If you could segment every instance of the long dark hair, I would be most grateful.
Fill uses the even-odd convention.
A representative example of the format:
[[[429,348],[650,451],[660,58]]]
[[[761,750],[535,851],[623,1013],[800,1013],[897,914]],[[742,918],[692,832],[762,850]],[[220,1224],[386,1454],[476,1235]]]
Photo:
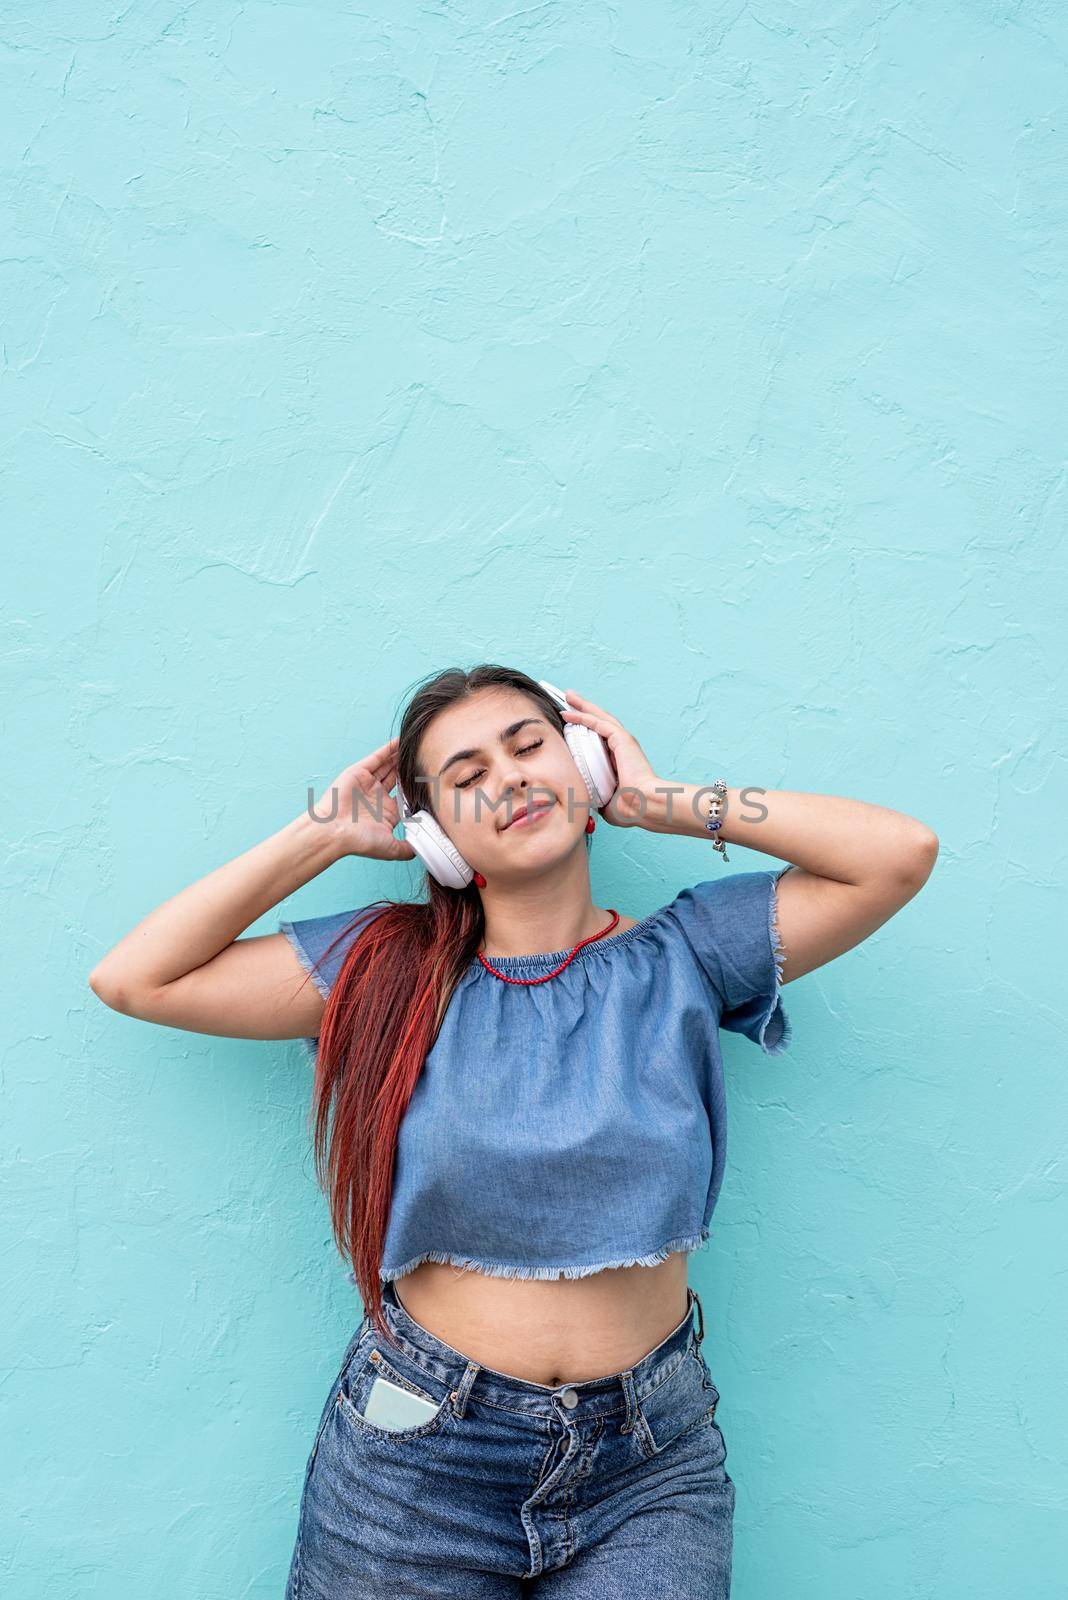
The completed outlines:
[[[317,1177],[329,1200],[333,1232],[340,1252],[349,1260],[366,1311],[386,1341],[394,1342],[384,1318],[380,1269],[390,1209],[398,1130],[456,985],[475,957],[485,931],[482,903],[473,881],[461,890],[443,887],[426,871],[426,902],[376,901],[382,908],[352,942],[327,1001],[320,1030],[312,1109]],[[556,702],[524,672],[494,664],[482,664],[469,671],[454,667],[437,673],[415,690],[402,713],[398,746],[398,777],[412,808],[433,810],[432,790],[419,771],[419,751],[424,734],[437,714],[485,688],[510,688],[528,695],[561,734],[566,726]]]

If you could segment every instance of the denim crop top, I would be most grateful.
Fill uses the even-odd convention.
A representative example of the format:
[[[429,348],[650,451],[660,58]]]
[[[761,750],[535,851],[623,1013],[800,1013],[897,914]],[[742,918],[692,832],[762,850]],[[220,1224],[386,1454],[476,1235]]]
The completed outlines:
[[[704,1243],[725,1170],[726,1108],[719,1028],[743,1034],[772,1056],[791,1043],[791,1027],[780,998],[783,953],[776,918],[776,884],[786,868],[739,872],[686,887],[668,904],[624,931],[583,946],[562,973],[542,985],[503,983],[474,958],[456,986],[399,1128],[390,1215],[380,1271],[382,1281],[400,1278],[426,1260],[454,1263],[497,1276],[528,1278],[582,1277],[613,1266],[650,1265]],[[353,939],[383,907],[379,905],[279,924],[304,968],[327,996]],[[502,972],[532,978],[560,964],[569,951],[492,958]],[[351,921],[353,934],[323,960],[329,944]]]

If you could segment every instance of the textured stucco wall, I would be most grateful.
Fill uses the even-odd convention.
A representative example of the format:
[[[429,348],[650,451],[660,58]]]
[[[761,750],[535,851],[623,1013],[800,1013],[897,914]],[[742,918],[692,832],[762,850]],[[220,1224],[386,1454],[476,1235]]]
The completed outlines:
[[[184,1035],[111,1014],[85,986],[93,962],[151,907],[286,822],[344,763],[387,737],[403,687],[437,665],[501,658],[578,687],[623,716],[664,774],[865,797],[921,816],[942,838],[941,860],[924,894],[862,947],[785,991],[797,1044],[774,1062],[728,1037],[731,1157],[712,1251],[694,1262],[737,1496],[735,1600],[1050,1600],[1063,1596],[1065,1255],[1062,844],[1051,791],[1063,768],[1065,13],[1053,3],[532,5],[149,4],[4,6],[3,464],[5,485],[6,1003],[0,1384],[5,1481],[0,1577],[17,1600],[272,1600],[281,1594],[312,1425],[360,1309],[335,1251],[310,1160],[303,1048]],[[699,843],[600,828],[594,853],[598,894],[639,916],[714,867]],[[294,916],[416,890],[415,872],[351,861],[286,902]]]

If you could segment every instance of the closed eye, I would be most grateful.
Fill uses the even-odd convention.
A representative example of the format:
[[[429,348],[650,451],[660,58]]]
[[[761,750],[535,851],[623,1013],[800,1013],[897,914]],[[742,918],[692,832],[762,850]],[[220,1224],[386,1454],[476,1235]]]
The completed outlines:
[[[477,769],[467,780],[458,783],[454,786],[460,789],[464,789],[470,786],[480,776],[484,769]],[[523,747],[516,752],[517,755],[524,755],[540,748],[544,741],[540,739],[535,742]]]

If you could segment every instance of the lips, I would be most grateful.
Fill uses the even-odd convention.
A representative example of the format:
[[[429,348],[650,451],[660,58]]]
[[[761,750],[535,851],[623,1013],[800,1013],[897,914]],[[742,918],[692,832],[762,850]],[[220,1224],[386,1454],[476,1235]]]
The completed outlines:
[[[504,831],[519,823],[524,826],[528,826],[532,820],[536,820],[553,807],[551,802],[536,802],[533,807],[524,806],[516,810],[509,822],[505,824]]]

